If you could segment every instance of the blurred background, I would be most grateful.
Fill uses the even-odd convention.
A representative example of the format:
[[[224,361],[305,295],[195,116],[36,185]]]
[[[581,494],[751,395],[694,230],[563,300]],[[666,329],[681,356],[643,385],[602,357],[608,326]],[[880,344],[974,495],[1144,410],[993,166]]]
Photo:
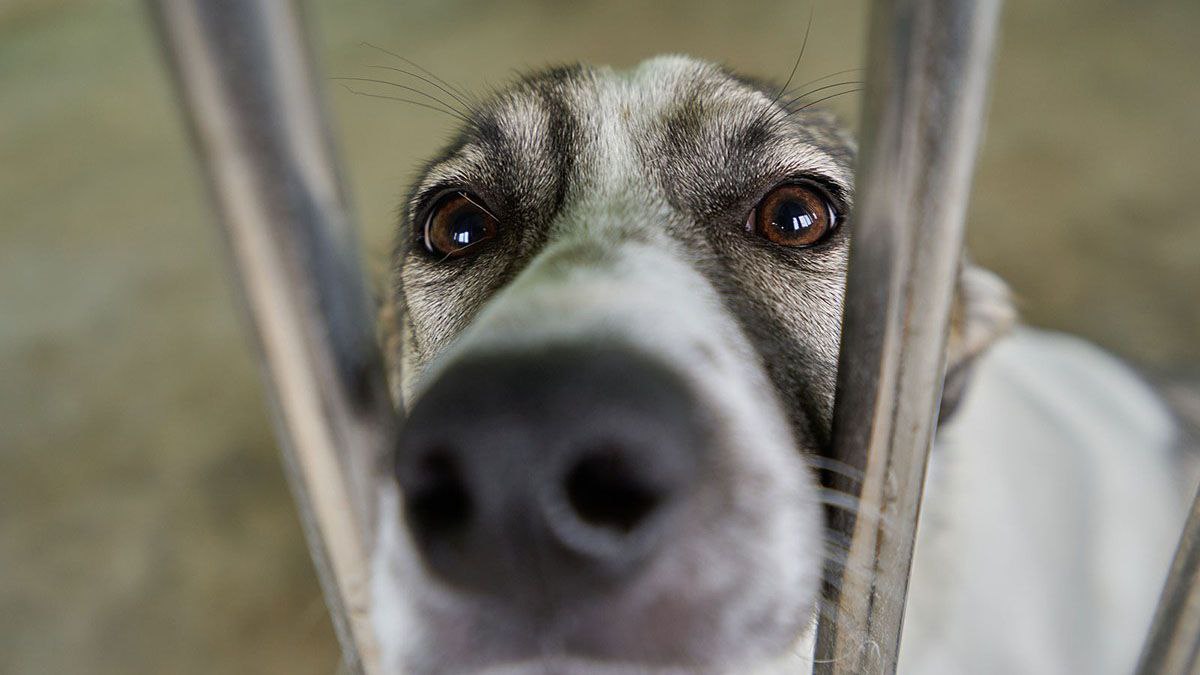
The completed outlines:
[[[339,658],[286,486],[213,221],[143,6],[133,0],[0,0],[0,673],[331,673]],[[1185,386],[1200,380],[1200,222],[1195,201],[1200,175],[1200,94],[1195,67],[1200,34],[1200,4],[1192,0],[1009,0],[1006,5],[988,129],[974,190],[968,235],[974,257],[1011,282],[1027,322],[1081,334],[1126,358],[1154,379]],[[726,63],[749,74],[783,80],[797,54],[809,13],[807,2],[693,0],[487,3],[470,0],[343,0],[308,4],[314,39],[325,76],[379,77],[376,65],[400,65],[360,42],[392,49],[472,91],[486,91],[526,67],[580,60],[626,67],[657,53],[682,52]],[[397,205],[419,161],[434,152],[452,131],[452,118],[421,108],[355,95],[330,80],[326,84],[372,271],[382,274]],[[815,23],[797,83],[861,65],[866,2],[816,0]],[[828,101],[852,125],[857,118],[857,94]]]

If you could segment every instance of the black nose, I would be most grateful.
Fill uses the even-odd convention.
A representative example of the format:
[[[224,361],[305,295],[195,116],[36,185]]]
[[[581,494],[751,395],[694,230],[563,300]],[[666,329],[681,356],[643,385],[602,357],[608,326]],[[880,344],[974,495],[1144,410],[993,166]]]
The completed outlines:
[[[453,586],[515,600],[572,598],[623,580],[636,572],[668,535],[672,518],[691,492],[705,454],[704,425],[688,387],[666,367],[629,350],[609,348],[559,347],[535,352],[506,353],[462,359],[443,372],[416,403],[401,432],[396,463],[409,528],[428,568]]]

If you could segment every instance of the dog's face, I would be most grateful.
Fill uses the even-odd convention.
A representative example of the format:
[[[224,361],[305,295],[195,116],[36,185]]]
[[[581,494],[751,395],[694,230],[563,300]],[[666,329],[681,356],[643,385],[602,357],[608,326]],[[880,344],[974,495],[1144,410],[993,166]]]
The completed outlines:
[[[740,672],[782,660],[796,668],[795,645],[812,621],[826,547],[819,489],[806,460],[826,443],[830,432],[852,200],[853,144],[828,115],[784,108],[771,91],[704,63],[672,57],[650,60],[627,73],[581,67],[557,69],[526,77],[476,110],[458,139],[424,171],[406,206],[392,285],[394,309],[401,319],[395,361],[408,411],[391,474],[381,484],[379,539],[374,569],[375,624],[389,669],[406,672]]]

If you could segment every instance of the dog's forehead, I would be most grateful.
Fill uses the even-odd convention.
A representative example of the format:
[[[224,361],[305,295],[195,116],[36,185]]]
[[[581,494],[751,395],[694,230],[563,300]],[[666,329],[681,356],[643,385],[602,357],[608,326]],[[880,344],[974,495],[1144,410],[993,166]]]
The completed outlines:
[[[623,73],[606,67],[573,66],[554,68],[526,76],[478,107],[460,134],[443,155],[430,163],[412,195],[412,208],[441,188],[467,185],[518,197],[552,195],[556,205],[579,188],[621,190],[633,185],[662,192],[688,203],[711,201],[727,193],[738,193],[754,182],[801,173],[817,174],[850,195],[853,145],[831,117],[824,114],[784,110],[777,92],[711,64],[678,55],[652,58]]]

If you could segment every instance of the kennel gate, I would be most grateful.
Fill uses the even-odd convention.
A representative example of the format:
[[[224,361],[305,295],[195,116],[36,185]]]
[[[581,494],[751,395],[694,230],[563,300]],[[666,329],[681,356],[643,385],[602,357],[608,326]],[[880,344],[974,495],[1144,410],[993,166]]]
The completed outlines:
[[[369,565],[374,518],[367,488],[396,431],[353,226],[300,10],[293,0],[150,0],[150,6],[205,173],[253,332],[291,488],[348,670],[361,675],[381,675],[369,615]],[[826,589],[833,607],[818,625],[815,673],[894,673],[925,470],[940,403],[950,306],[962,255],[963,225],[973,166],[985,114],[986,93],[1000,0],[872,0],[855,213],[834,418],[833,458],[863,471],[858,517],[831,513],[831,523],[851,540],[846,569],[863,570]],[[1192,673],[1200,662],[1200,496],[1194,504],[1137,670],[1144,675]],[[840,490],[854,489],[830,474],[822,479]]]

